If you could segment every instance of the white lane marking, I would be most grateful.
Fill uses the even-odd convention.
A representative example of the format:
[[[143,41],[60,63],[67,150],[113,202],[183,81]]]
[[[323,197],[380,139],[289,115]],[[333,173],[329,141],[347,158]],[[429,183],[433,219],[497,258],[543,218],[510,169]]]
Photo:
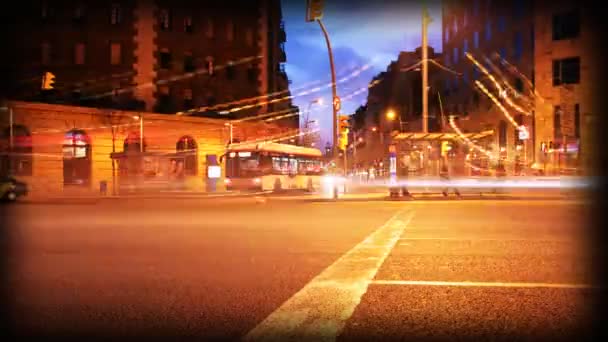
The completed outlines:
[[[337,337],[354,311],[375,275],[413,217],[415,212],[409,212],[408,216],[402,221],[396,219],[406,211],[403,209],[396,213],[383,225],[374,231],[365,239],[342,256],[312,280],[253,329],[243,339],[247,341],[255,341],[262,340],[281,341],[287,339],[325,341],[334,341]]]
[[[375,280],[370,283],[376,285],[395,285],[418,286],[447,286],[470,287],[492,287],[515,288],[556,288],[569,289],[592,288],[600,288],[594,285],[586,284],[558,283],[540,283],[518,282],[483,282],[461,281],[460,282],[454,281],[431,281],[409,280]]]
[[[427,241],[431,241],[435,240],[440,241],[463,241],[486,242],[542,242],[565,243],[574,243],[575,241],[563,239],[536,239],[514,238],[507,238],[503,239],[497,238],[478,238],[456,237],[404,237],[399,239],[402,241],[413,241],[418,240]]]

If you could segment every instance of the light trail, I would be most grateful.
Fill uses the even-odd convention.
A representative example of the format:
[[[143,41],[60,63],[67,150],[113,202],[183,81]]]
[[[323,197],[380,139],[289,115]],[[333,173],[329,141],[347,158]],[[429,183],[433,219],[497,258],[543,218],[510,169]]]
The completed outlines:
[[[480,81],[476,80],[475,83],[497,106],[503,113],[507,119],[511,122],[511,124],[515,127],[520,131],[525,131],[526,129],[524,125],[520,126],[508,112],[500,102],[495,98],[493,94],[490,93]]]

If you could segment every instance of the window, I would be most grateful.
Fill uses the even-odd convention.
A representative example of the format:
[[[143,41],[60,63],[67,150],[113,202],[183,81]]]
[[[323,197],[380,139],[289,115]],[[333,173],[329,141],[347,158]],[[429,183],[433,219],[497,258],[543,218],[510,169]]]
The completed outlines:
[[[233,24],[232,20],[228,20],[228,21],[226,24],[226,37],[229,42],[232,42],[234,38],[234,22]]]
[[[192,90],[193,89],[186,89],[184,90],[183,99],[184,100],[183,105],[184,109],[189,109],[194,107],[193,101]]]
[[[520,31],[516,31],[514,37],[514,42],[513,40],[514,45],[513,56],[515,61],[518,62],[520,61],[522,56],[523,50],[523,39],[522,34]]]
[[[176,111],[173,104],[169,87],[165,85],[159,86],[158,91],[158,95],[159,93],[156,111],[162,113],[171,113]]]
[[[251,64],[248,69],[247,72],[247,76],[250,83],[257,83],[258,73],[258,69],[256,65],[255,64]]]
[[[463,72],[463,82],[464,84],[468,84],[469,82],[469,77],[468,72],[464,71],[466,72]]]
[[[523,114],[518,114],[515,118],[515,122],[516,122],[518,126],[522,126],[524,124],[523,119]],[[514,141],[518,144],[522,142],[519,137],[519,129],[514,129]]]
[[[41,63],[44,65],[49,65],[51,61],[51,47],[50,43],[44,41],[41,45]]]
[[[458,49],[459,48],[455,47],[453,49],[453,56],[454,64],[457,64],[458,62]]]
[[[524,15],[526,3],[522,0],[514,0],[513,5],[513,18],[517,20],[517,19],[521,19]]]
[[[253,46],[254,42],[253,30],[250,28],[249,27],[246,31],[246,44],[249,46]]]
[[[475,31],[473,35],[473,39],[474,47],[475,49],[479,48],[479,32],[477,31]]]
[[[468,23],[468,14],[466,8],[463,13],[463,27],[466,27]]]
[[[81,43],[77,43],[75,46],[74,55],[75,53],[74,58],[75,64],[80,65],[84,65],[85,63],[85,44]]]
[[[502,59],[505,59],[506,57],[506,49],[505,47],[501,47],[499,50],[499,54]]]
[[[121,48],[121,44],[119,43],[111,43],[111,64],[114,65],[120,65],[122,61]]]
[[[486,20],[485,35],[486,41],[487,41],[491,40],[492,34],[492,24],[490,20],[488,20],[487,22]]]
[[[450,37],[449,35],[449,31],[450,33],[449,27],[446,27],[444,31],[444,39],[445,43],[448,43]]]
[[[499,148],[501,148],[506,147],[507,143],[507,123],[503,120],[501,120],[499,124],[499,131],[498,142]]]
[[[562,137],[561,128],[561,107],[559,106],[554,106],[554,140],[558,140]]]
[[[213,38],[214,34],[214,25],[213,20],[212,18],[208,18],[206,24],[206,37],[210,39]]]
[[[184,72],[191,72],[195,71],[195,68],[194,59],[191,53],[186,53],[184,57],[184,64],[183,66]]]
[[[458,25],[457,20],[455,17],[453,23],[453,29],[455,35],[458,31]]]
[[[227,66],[226,69],[226,78],[230,80],[234,80],[235,78],[235,67],[232,61],[229,61]]]
[[[506,28],[506,19],[504,15],[502,15],[499,17],[498,24],[498,31],[501,32],[505,32]]]
[[[168,9],[161,9],[159,13],[159,25],[162,31],[169,31],[171,28],[171,17],[170,13]]]
[[[63,173],[64,185],[81,185],[86,186],[90,185],[91,178],[92,164],[91,142],[86,132],[82,130],[75,129],[68,132],[64,137],[63,150]]]
[[[555,86],[563,84],[578,84],[580,80],[580,57],[574,57],[558,60],[553,60],[553,85]]]
[[[444,63],[446,66],[450,66],[451,62],[450,64],[450,55],[448,54],[444,54]]]
[[[466,39],[464,39],[463,46],[463,55],[467,55],[466,54],[468,51],[468,40]]]
[[[515,79],[514,86],[515,90],[519,92],[519,93],[523,93],[524,87],[522,79],[518,77],[518,78]]]
[[[578,37],[580,33],[580,15],[578,9],[570,11],[553,15],[552,25],[553,39],[554,40],[573,39]]]
[[[77,4],[74,10],[73,22],[75,25],[79,25],[84,23],[85,11],[84,5],[82,4]]]
[[[206,56],[206,65],[207,73],[211,76],[215,75],[214,74],[214,70],[213,57],[208,56],[207,58]]]
[[[479,69],[475,66],[473,66],[472,75],[472,79],[475,80],[479,78]]]
[[[171,65],[171,53],[167,50],[169,49],[162,49],[160,53],[160,67],[163,69],[170,69]]]
[[[121,5],[116,3],[111,5],[110,24],[113,25],[117,25],[121,23],[122,19],[122,12]]]
[[[574,119],[575,133],[575,137],[576,139],[580,139],[580,108],[578,102],[574,107]]]
[[[193,33],[193,29],[192,16],[188,15],[184,18],[184,32],[189,33]]]
[[[197,159],[198,155],[197,150],[197,144],[195,140],[190,136],[182,136],[176,144],[176,151],[185,154],[184,166],[184,170],[186,175],[197,175],[197,169],[198,163]]]
[[[27,176],[32,176],[32,138],[29,129],[25,126],[16,124],[18,125],[13,125],[13,149],[8,151],[12,153],[3,156],[2,165],[0,172],[2,174],[9,174]],[[1,137],[3,141],[2,145],[9,146],[10,132],[10,128],[6,127],[2,133]]]

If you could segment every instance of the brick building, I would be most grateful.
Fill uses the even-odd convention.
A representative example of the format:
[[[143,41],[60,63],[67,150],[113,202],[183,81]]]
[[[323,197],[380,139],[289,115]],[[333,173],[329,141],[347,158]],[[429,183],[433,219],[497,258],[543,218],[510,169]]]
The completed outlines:
[[[231,117],[242,117],[282,110],[293,110],[297,115],[276,122],[296,128],[299,121],[297,111],[288,100],[266,105],[262,103],[268,98],[255,98],[267,94],[277,94],[272,98],[289,96],[287,76],[283,67],[286,57],[283,45],[286,40],[279,0],[226,1],[222,2],[171,0],[125,0],[109,2],[100,2],[31,0],[18,3],[10,24],[12,35],[5,46],[2,67],[6,77],[2,91],[9,99],[166,113],[172,113],[194,109],[195,115],[217,116],[217,113],[235,107],[231,102],[244,99],[254,99],[237,105],[258,104],[247,109],[231,112]],[[55,74],[55,90],[40,92],[41,79],[44,71]]]
[[[144,165],[149,157],[152,164],[160,156],[169,155],[183,161],[186,188],[203,191],[209,190],[206,181],[207,166],[221,164],[219,158],[223,153],[230,138],[230,129],[226,120],[184,116],[172,116],[160,114],[37,103],[12,101],[2,105],[12,111],[13,131],[10,135],[9,113],[5,110],[0,113],[0,147],[1,175],[9,172],[28,183],[32,196],[65,193],[90,193],[99,189],[100,181],[108,181],[109,192],[130,180],[116,158],[114,164],[111,155],[113,151],[117,154],[134,152],[132,160],[143,156]],[[232,133],[235,141],[247,141],[289,133],[290,129],[260,122],[233,122]],[[222,188],[221,178],[217,189]]]
[[[536,89],[543,98],[536,101],[536,144],[535,149],[538,161],[552,166],[564,168],[577,167],[588,168],[591,157],[589,153],[595,139],[591,136],[593,116],[598,114],[598,110],[593,107],[593,86],[601,83],[593,66],[599,65],[596,59],[594,34],[590,19],[592,10],[568,1],[553,1],[550,7],[546,4],[537,4],[534,18],[536,45],[534,56]],[[554,152],[544,153],[541,148],[543,144],[548,148],[553,146]],[[564,153],[564,140],[567,148]]]
[[[505,107],[517,125],[526,125],[530,133],[534,131],[533,102],[524,100],[523,94],[529,94],[534,85],[534,70],[535,32],[532,2],[519,0],[507,2],[485,0],[443,1],[442,22],[443,64],[462,75],[444,74],[434,81],[442,88],[444,111],[447,115],[458,115],[458,126],[466,133],[492,130],[496,133],[488,140],[476,142],[481,146],[512,161],[518,158],[523,162],[531,164],[533,160],[534,135],[527,140],[520,139],[518,129],[489,98],[475,87],[474,81],[479,80],[490,92],[499,97],[493,84],[464,54],[468,52],[493,75],[502,87],[508,89],[507,93],[524,112],[514,110],[502,101]],[[514,67],[509,70],[506,65]]]

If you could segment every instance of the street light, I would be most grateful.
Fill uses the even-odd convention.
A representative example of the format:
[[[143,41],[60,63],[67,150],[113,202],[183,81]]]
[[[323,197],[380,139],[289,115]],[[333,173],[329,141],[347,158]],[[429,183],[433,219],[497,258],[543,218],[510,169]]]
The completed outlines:
[[[143,114],[141,114],[139,115],[133,116],[133,119],[138,120],[139,120],[140,132],[140,152],[143,153],[144,146],[143,139]]]
[[[399,128],[400,132],[402,129],[403,123],[400,115],[398,116],[395,111],[391,109],[392,110],[388,110],[386,114],[386,118],[390,121],[396,120],[395,119],[395,118],[399,117],[399,124],[400,124]]]

